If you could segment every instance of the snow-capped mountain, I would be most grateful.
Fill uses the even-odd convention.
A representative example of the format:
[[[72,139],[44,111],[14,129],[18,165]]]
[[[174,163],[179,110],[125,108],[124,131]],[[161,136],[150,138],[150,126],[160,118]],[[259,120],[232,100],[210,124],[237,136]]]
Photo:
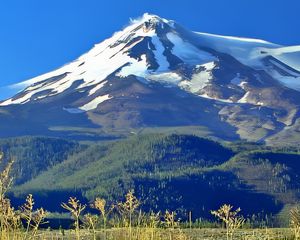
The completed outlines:
[[[227,137],[239,137],[254,140],[266,140],[297,125],[300,100],[300,46],[286,47],[261,40],[215,35],[190,31],[173,21],[167,20],[154,15],[146,14],[142,18],[131,21],[129,26],[97,45],[74,61],[56,70],[9,87],[18,91],[13,97],[0,102],[0,112],[6,120],[18,111],[18,116],[12,117],[43,128],[51,128],[64,125],[108,129],[133,129],[148,126],[175,126],[198,125],[204,126],[214,133],[220,133]]]

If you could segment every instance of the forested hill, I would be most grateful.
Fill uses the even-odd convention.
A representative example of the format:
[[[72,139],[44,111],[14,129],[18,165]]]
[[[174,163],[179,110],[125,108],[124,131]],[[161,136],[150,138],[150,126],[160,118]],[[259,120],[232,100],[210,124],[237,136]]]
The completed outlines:
[[[169,134],[145,134],[111,142],[83,143],[51,138],[35,137],[14,138],[0,141],[0,149],[6,154],[6,159],[15,158],[13,173],[15,177],[14,186],[11,194],[23,198],[25,194],[32,193],[36,196],[37,205],[42,205],[52,211],[60,211],[60,201],[65,201],[72,194],[88,201],[98,196],[104,197],[110,201],[119,201],[128,189],[134,189],[136,193],[143,202],[145,209],[163,210],[167,208],[180,212],[184,215],[186,211],[193,211],[195,217],[209,217],[209,209],[216,209],[221,203],[230,203],[241,207],[245,215],[254,215],[262,217],[271,214],[283,213],[286,208],[295,204],[300,200],[299,192],[300,188],[300,156],[295,148],[283,149],[267,147],[259,144],[242,142],[230,143],[221,143],[191,135]]]
[[[0,139],[0,152],[4,152],[4,160],[1,164],[1,168],[5,164],[10,160],[14,160],[12,175],[14,179],[14,183],[17,185],[24,183],[40,174],[40,173],[49,169],[53,166],[67,159],[69,155],[73,154],[79,151],[84,149],[84,147],[75,142],[65,140],[56,138],[34,137],[22,137],[16,138]]]

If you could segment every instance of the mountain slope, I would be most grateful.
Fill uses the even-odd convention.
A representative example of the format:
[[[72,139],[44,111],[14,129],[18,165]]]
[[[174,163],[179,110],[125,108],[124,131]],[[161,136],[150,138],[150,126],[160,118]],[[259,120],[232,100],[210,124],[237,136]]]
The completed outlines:
[[[230,144],[226,146],[217,142],[189,135],[149,134],[147,135],[135,136],[128,139],[110,143],[92,144],[80,152],[69,156],[66,160],[57,163],[24,184],[15,185],[13,192],[17,198],[31,192],[36,196],[38,205],[43,204],[46,199],[52,199],[47,208],[53,211],[59,211],[60,202],[75,194],[87,201],[99,196],[115,201],[120,199],[128,189],[134,188],[137,194],[143,201],[143,206],[147,209],[163,210],[168,209],[176,210],[185,217],[185,211],[192,211],[194,217],[210,218],[209,210],[217,208],[221,204],[230,203],[243,209],[243,215],[252,217],[254,213],[259,218],[263,218],[267,215],[279,213],[284,206],[293,205],[299,201],[299,164],[300,156],[295,149],[285,149],[284,153],[281,149],[266,147],[262,145],[241,143]]]
[[[13,160],[13,167],[12,176],[16,185],[24,183],[34,178],[42,172],[48,170],[53,166],[67,159],[69,156],[85,149],[85,147],[80,145],[76,142],[56,138],[34,137],[21,137],[19,138],[0,139],[0,150],[4,155],[4,161],[0,163],[0,167],[1,169],[7,164],[9,160]]]
[[[101,129],[96,135],[120,130],[129,133],[145,127],[170,126],[189,126],[194,125],[207,127],[216,136],[220,131],[225,139],[236,139],[240,138],[258,141],[264,141],[294,125],[299,116],[300,90],[299,46],[286,47],[260,40],[221,36],[189,31],[175,22],[164,19],[154,15],[145,14],[142,18],[132,21],[130,25],[110,38],[97,45],[88,52],[72,62],[56,70],[13,86],[22,90],[14,96],[0,103],[0,121],[5,135],[11,135],[5,126],[6,121],[13,123],[14,129],[11,134],[63,134],[51,131],[55,129],[80,129],[79,132],[86,134],[86,129]],[[24,122],[24,126],[17,126],[20,121]],[[75,134],[69,130],[69,134]]]

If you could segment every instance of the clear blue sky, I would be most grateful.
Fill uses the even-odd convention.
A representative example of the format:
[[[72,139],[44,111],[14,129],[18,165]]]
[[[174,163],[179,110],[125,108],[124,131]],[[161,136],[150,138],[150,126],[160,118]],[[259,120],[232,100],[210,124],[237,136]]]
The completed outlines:
[[[74,59],[91,48],[96,43],[108,37],[114,32],[119,30],[129,22],[129,18],[137,17],[147,12],[159,15],[166,18],[175,20],[191,30],[228,35],[259,38],[285,45],[300,45],[300,0],[295,0],[2,0],[0,6],[0,86],[22,81],[54,69]]]

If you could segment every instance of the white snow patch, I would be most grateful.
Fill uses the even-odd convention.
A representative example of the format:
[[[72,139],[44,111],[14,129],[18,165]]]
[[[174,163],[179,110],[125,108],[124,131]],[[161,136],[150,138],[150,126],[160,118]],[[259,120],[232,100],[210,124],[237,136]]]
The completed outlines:
[[[269,54],[276,55],[276,56],[279,55],[285,54],[289,53],[300,52],[300,45],[298,46],[291,46],[283,47],[272,49],[267,49],[266,52],[267,50]]]
[[[238,86],[242,88],[243,89],[245,89],[245,85],[248,83],[244,81],[242,81]]]
[[[250,94],[250,92],[246,92],[244,96],[240,99],[239,99],[238,103],[246,103],[249,101],[247,99]]]
[[[92,110],[97,108],[97,106],[107,100],[111,99],[112,97],[109,96],[109,94],[105,94],[107,95],[99,96],[97,97],[93,99],[93,100],[86,104],[78,108],[85,111],[87,111]]]
[[[42,95],[44,96],[39,96],[33,99],[36,100],[34,101],[39,100],[50,96],[52,95]]]
[[[135,75],[140,77],[144,77],[146,75],[148,67],[146,56],[145,54],[141,56],[141,60],[139,61],[135,59],[132,59],[132,61],[129,66],[127,66],[123,67],[119,73],[117,73],[117,76],[126,77],[130,75]]]
[[[76,108],[65,108],[65,107],[62,109],[72,114],[78,114],[83,113],[86,111]]]
[[[225,99],[215,98],[211,97],[206,94],[200,94],[202,95],[198,95],[198,96],[209,99],[214,100],[225,103],[232,103],[234,102],[229,99]]]
[[[159,66],[160,67],[156,70],[159,71],[165,71],[169,69],[169,63],[163,53],[165,49],[162,43],[158,37],[157,36],[153,36],[151,41],[154,45],[156,50],[153,50],[153,52],[155,56],[155,58]]]
[[[253,67],[257,69],[262,69],[263,65],[261,59],[266,56],[261,54],[261,49],[273,49],[278,48],[283,46],[275,44],[259,39],[253,39],[240,37],[224,36],[213,34],[204,33],[198,32],[194,32],[198,37],[198,41],[201,46],[210,48],[220,52],[229,54],[244,64]]]
[[[155,74],[157,73],[148,74],[146,77],[146,79],[150,80],[155,81],[166,83],[173,84],[178,84],[182,79],[183,78],[176,73],[172,72],[164,72],[166,73],[161,73]]]
[[[6,100],[1,103],[0,102],[0,106],[7,106],[11,104],[12,104],[13,100],[12,102],[12,99],[8,99]]]
[[[265,104],[262,102],[257,102],[256,105],[264,106],[263,105]]]
[[[281,69],[287,73],[293,76],[300,77],[300,74],[287,68],[283,65],[273,60],[271,60],[269,61],[277,67]]]
[[[200,72],[193,75],[191,80],[185,80],[180,83],[179,86],[185,89],[188,89],[190,92],[195,93],[199,92],[202,89],[213,79],[212,71],[216,66],[214,62],[209,62],[209,63],[198,65],[197,68],[201,68],[205,69],[201,71]]]
[[[174,45],[173,50],[172,48],[172,53],[184,61],[184,62],[192,64],[202,64],[209,61],[213,61],[217,59],[216,58],[208,52],[202,51],[197,48],[188,42],[185,41],[176,34],[174,33],[167,33],[167,37]]]
[[[295,76],[286,76],[282,75],[275,69],[271,67],[267,68],[266,71],[275,79],[285,86],[291,89],[293,89],[297,91],[300,91],[300,75],[292,71],[291,71],[280,64],[274,61],[272,61],[272,63],[284,71]]]
[[[196,32],[197,34],[206,36],[219,39],[222,40],[226,39],[228,40],[242,42],[258,43],[270,45],[273,43],[260,39],[248,38],[242,37],[228,36],[213,34],[201,32]]]
[[[266,49],[264,50],[275,57],[279,60],[291,67],[299,71],[300,71],[300,46],[286,46],[288,47],[284,47],[273,49]]]
[[[146,21],[152,20],[153,21],[163,21],[163,22],[168,24],[172,21],[170,20],[165,19],[153,14],[148,13],[144,13],[142,17],[134,19],[131,19],[130,17],[130,23],[134,24],[138,24],[142,23]]]
[[[107,82],[108,81],[104,81],[100,83],[90,90],[88,96],[93,95],[95,93],[104,86]]]

